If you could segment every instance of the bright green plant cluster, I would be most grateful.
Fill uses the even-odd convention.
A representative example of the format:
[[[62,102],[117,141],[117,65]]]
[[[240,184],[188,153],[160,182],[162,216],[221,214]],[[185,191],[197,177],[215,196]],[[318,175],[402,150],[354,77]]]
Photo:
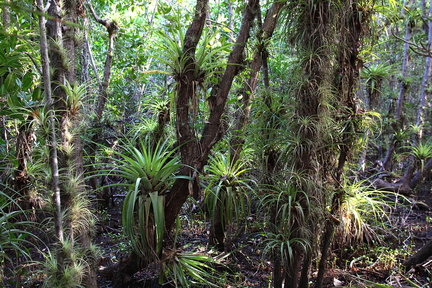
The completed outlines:
[[[213,258],[207,255],[193,252],[184,252],[170,251],[162,260],[161,272],[163,271],[160,276],[160,284],[166,283],[165,279],[169,279],[169,283],[177,287],[221,287],[220,279],[215,275],[219,275],[212,266],[218,262]]]
[[[117,171],[118,175],[127,180],[128,191],[123,206],[122,220],[125,233],[131,241],[131,245],[135,252],[147,261],[158,258],[162,251],[162,242],[164,234],[165,212],[164,213],[165,197],[167,191],[174,180],[180,177],[185,177],[174,175],[181,166],[176,151],[171,149],[168,141],[160,142],[154,147],[151,139],[147,137],[139,143],[139,149],[130,144],[125,145],[123,153],[119,152],[114,153],[119,157],[116,160]]]
[[[302,231],[306,228],[301,225],[295,227],[293,223],[304,223],[305,219],[305,212],[301,201],[308,201],[307,195],[303,192],[291,185],[285,186],[281,185],[280,187],[267,187],[266,194],[262,197],[260,205],[261,209],[268,219],[268,231],[264,233],[265,238],[262,244],[264,255],[271,255],[279,260],[283,268],[292,265],[294,247],[301,247],[302,250],[309,251],[311,247],[307,237],[307,231]],[[298,219],[295,221],[292,219]]]
[[[245,218],[249,211],[250,201],[249,195],[252,190],[251,184],[253,180],[247,176],[247,162],[240,160],[233,162],[230,153],[226,155],[219,152],[214,155],[209,157],[209,162],[205,170],[208,182],[204,190],[205,196],[205,203],[208,209],[212,225],[210,237],[214,238],[218,236],[214,234],[224,233],[228,225],[232,223],[234,219],[241,220]],[[220,225],[223,231],[215,231],[215,225]],[[211,239],[213,242],[215,239]]]

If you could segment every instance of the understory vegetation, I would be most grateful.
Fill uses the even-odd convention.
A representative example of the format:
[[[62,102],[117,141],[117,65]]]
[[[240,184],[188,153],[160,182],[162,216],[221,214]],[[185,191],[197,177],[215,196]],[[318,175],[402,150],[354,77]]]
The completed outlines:
[[[432,135],[430,95],[432,24],[432,2],[404,0],[303,0],[281,1],[247,0],[144,0],[140,1],[86,0],[0,0],[0,150],[0,287],[94,288],[129,287],[429,287],[432,280],[432,174]]]

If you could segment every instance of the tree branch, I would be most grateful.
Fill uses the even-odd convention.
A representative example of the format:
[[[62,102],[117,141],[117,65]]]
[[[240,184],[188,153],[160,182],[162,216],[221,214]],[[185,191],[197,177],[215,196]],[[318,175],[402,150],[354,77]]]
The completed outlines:
[[[392,36],[401,41],[410,45],[410,47],[409,48],[415,53],[421,56],[428,57],[432,57],[432,50],[424,45],[423,43],[418,44],[418,43],[404,39],[394,34],[394,32],[392,32]]]

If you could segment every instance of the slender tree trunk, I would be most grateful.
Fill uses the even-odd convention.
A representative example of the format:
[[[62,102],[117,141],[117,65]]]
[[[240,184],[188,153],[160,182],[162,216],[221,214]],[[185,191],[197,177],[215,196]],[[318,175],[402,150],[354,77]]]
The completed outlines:
[[[176,112],[177,116],[176,123],[177,138],[183,164],[187,165],[181,171],[182,175],[192,176],[193,181],[178,179],[174,185],[172,191],[168,194],[166,204],[166,228],[170,230],[183,204],[186,200],[190,191],[193,196],[198,198],[200,194],[200,187],[198,179],[198,173],[201,172],[208,159],[208,156],[212,148],[222,137],[225,129],[221,124],[221,118],[234,77],[238,74],[238,65],[243,61],[243,52],[248,39],[250,35],[250,29],[252,25],[258,5],[259,0],[249,0],[245,10],[239,34],[233,49],[228,58],[228,65],[221,79],[218,91],[217,96],[209,99],[210,113],[206,124],[203,130],[201,139],[198,141],[195,132],[190,124],[189,107],[189,101],[194,101],[197,85],[195,77],[193,73],[194,68],[193,57],[205,23],[207,11],[208,0],[198,0],[194,20],[185,35],[185,42],[183,50],[188,55],[187,67],[191,67],[182,78],[177,81],[177,99]]]
[[[408,88],[408,85],[406,80],[407,74],[407,70],[409,63],[409,50],[410,44],[407,42],[410,40],[411,30],[411,25],[409,20],[406,24],[406,29],[404,39],[404,49],[402,63],[402,79],[399,85],[399,93],[397,101],[396,114],[395,118],[394,131],[396,132],[400,130],[403,126],[403,104],[405,100],[405,93]],[[384,160],[383,165],[386,170],[390,170],[393,155],[397,144],[395,138],[390,139],[389,146]],[[404,15],[405,13],[405,8],[407,5],[408,0],[405,0],[401,14]]]
[[[96,114],[95,120],[93,125],[96,127],[101,127],[101,121],[104,109],[107,101],[108,93],[108,88],[110,80],[114,48],[114,38],[118,28],[117,22],[109,21],[101,18],[97,15],[91,3],[87,1],[89,9],[96,21],[107,29],[108,35],[108,47],[105,61],[103,77],[102,81],[100,80],[93,56],[91,52],[89,41],[87,39],[85,44],[89,53],[90,60],[97,80],[99,89],[95,112]],[[97,133],[91,138],[91,143],[89,148],[91,155],[94,155],[97,148],[97,143],[101,142]],[[109,193],[100,193],[98,199],[102,203],[109,203]],[[95,191],[98,187],[98,181],[96,177],[91,177],[90,180],[91,186]],[[90,157],[92,162],[94,164],[94,157]],[[93,170],[96,168],[92,167],[89,169]],[[107,191],[104,187],[103,192]]]
[[[43,8],[43,0],[36,0],[37,6],[40,13],[39,16],[40,42],[40,48],[42,60],[43,81],[45,96],[45,108],[48,112],[48,123],[50,132],[49,136],[50,156],[52,180],[52,188],[54,192],[54,201],[55,211],[54,216],[55,228],[57,239],[60,243],[64,241],[61,207],[58,158],[57,151],[57,142],[55,120],[55,116],[52,109],[53,105],[53,101],[51,88],[50,69],[50,62],[48,52],[48,47],[47,34],[45,24],[45,18],[43,15],[47,12],[48,8]],[[64,264],[64,260],[61,253],[57,253],[57,261],[59,273],[62,273]]]
[[[2,21],[4,29],[6,30],[9,29],[11,20],[10,19],[10,9],[9,4],[10,6],[10,0],[5,0],[4,3],[4,5],[2,7],[2,13],[3,21]]]
[[[421,86],[421,90],[419,98],[419,102],[417,110],[416,122],[416,126],[418,130],[413,136],[413,139],[411,143],[412,147],[417,146],[420,142],[422,138],[423,134],[424,114],[424,110],[428,95],[428,87],[431,71],[431,60],[432,60],[430,56],[426,56],[425,66],[424,73]],[[413,177],[414,172],[416,168],[415,165],[415,160],[414,156],[411,156],[409,162],[408,167],[404,175],[403,182],[403,187],[410,187],[410,183]],[[428,38],[428,42],[427,47],[431,47],[432,43],[432,20],[429,20]],[[429,19],[432,15],[432,0],[429,10]]]
[[[96,106],[96,117],[97,121],[100,121],[108,96],[107,91],[109,85],[111,73],[111,69],[113,57],[114,49],[114,40],[115,34],[118,29],[118,24],[114,21],[110,21],[103,19],[99,18],[95,12],[90,2],[87,3],[91,12],[96,21],[102,25],[107,29],[108,35],[108,48],[106,56],[105,64],[104,69],[103,79],[99,88],[99,95]]]
[[[252,61],[248,65],[251,71],[247,80],[243,87],[241,108],[237,110],[234,116],[236,122],[230,145],[232,158],[232,162],[236,162],[239,158],[243,146],[246,128],[249,121],[251,108],[251,103],[254,97],[258,79],[259,72],[268,53],[266,45],[272,36],[281,12],[287,1],[274,2],[267,12],[264,22],[260,28],[257,36],[259,43],[256,48]]]
[[[2,21],[3,27],[5,30],[9,29],[10,25],[10,9],[9,4],[10,0],[5,0],[2,9]],[[8,154],[9,150],[9,146],[8,135],[6,127],[6,116],[2,114],[1,119],[0,126],[0,130],[2,133],[2,137],[6,144],[6,151]],[[6,100],[7,99],[1,100],[6,102]]]

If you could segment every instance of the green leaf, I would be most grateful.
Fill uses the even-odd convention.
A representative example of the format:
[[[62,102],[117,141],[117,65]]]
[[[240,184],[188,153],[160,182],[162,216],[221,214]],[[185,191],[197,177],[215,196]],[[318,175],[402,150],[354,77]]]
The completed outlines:
[[[6,90],[10,92],[16,90],[18,88],[16,84],[16,75],[13,73],[9,73],[4,82],[4,83]]]

